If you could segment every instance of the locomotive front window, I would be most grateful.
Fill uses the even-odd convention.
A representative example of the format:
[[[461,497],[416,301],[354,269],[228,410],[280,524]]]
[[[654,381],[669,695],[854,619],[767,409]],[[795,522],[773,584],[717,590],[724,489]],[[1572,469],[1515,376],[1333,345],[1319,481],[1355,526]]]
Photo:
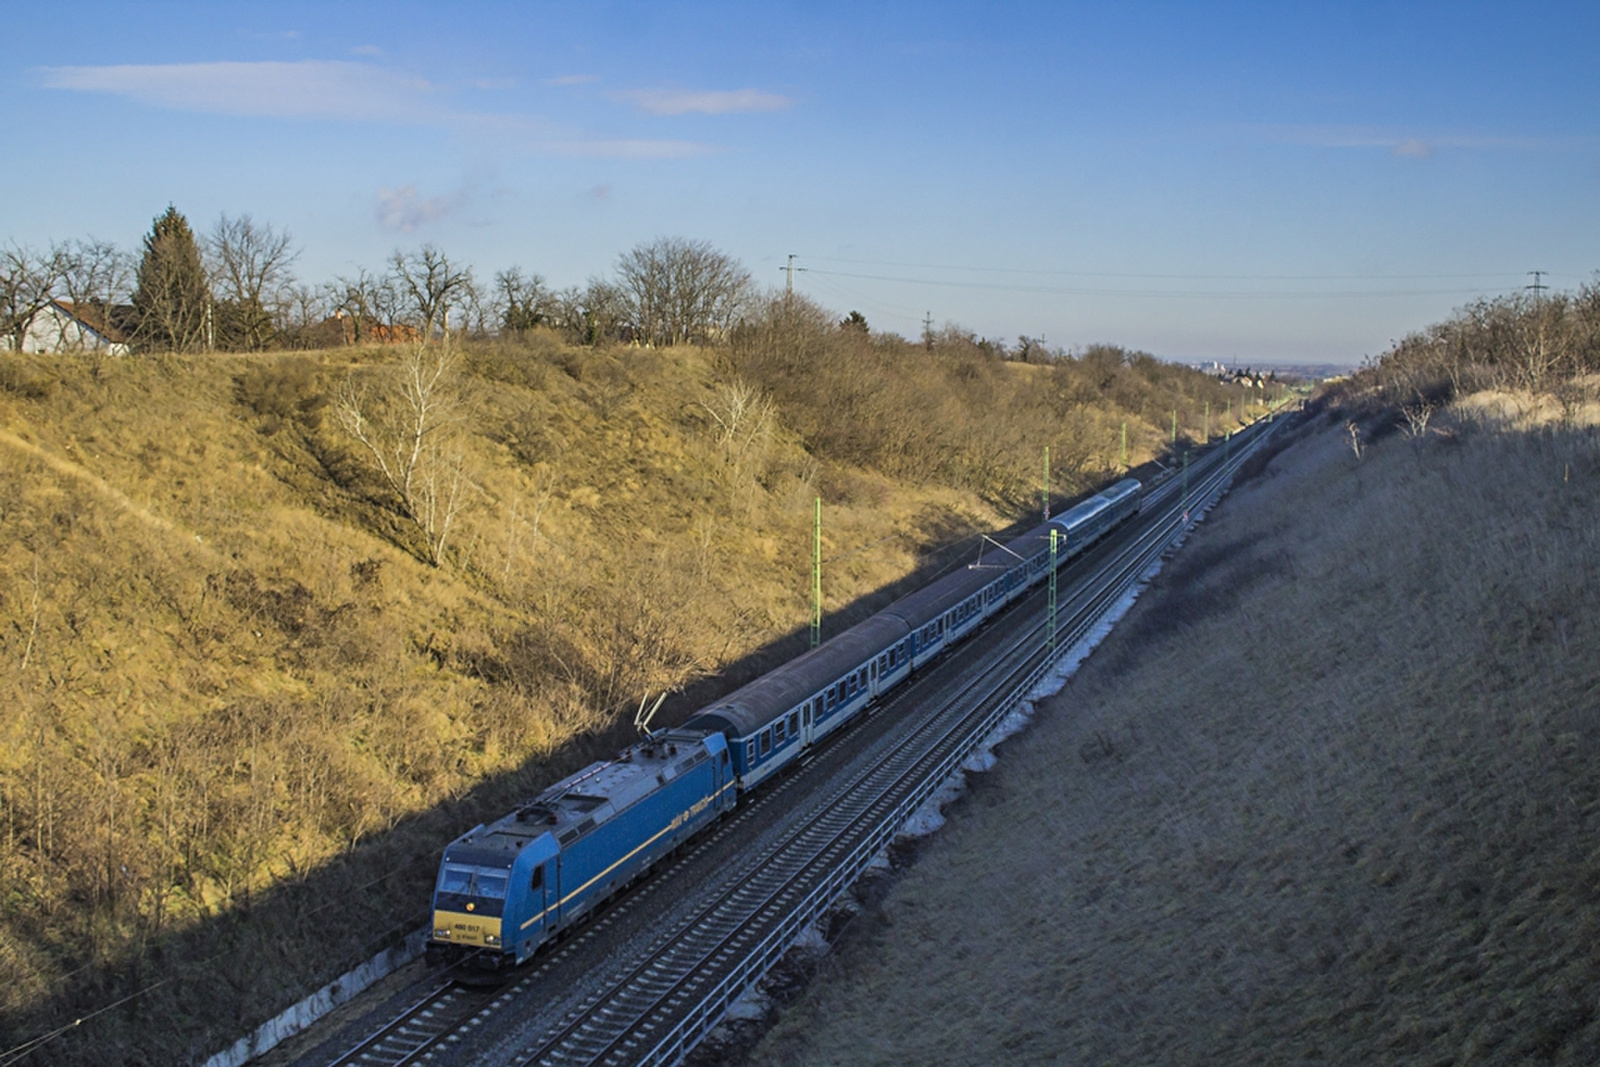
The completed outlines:
[[[440,892],[459,894],[465,894],[469,892],[473,873],[472,868],[468,867],[445,864],[442,868],[438,886]]]
[[[494,899],[504,899],[507,893],[508,877],[507,872],[481,869],[476,874],[475,882],[476,896]]]

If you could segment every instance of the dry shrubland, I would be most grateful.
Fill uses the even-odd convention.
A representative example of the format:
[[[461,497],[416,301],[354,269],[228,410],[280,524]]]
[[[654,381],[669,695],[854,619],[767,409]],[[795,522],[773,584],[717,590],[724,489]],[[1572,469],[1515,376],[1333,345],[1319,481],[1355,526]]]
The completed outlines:
[[[832,325],[825,310],[798,297],[778,296],[760,314],[734,332],[724,356],[728,370],[771,396],[812,454],[854,467],[867,467],[908,483],[955,486],[1015,505],[1037,493],[1041,447],[1050,446],[1053,468],[1067,484],[1077,484],[1119,466],[1123,422],[1127,424],[1129,452],[1144,458],[1172,447],[1170,415],[1177,414],[1176,436],[1183,445],[1239,427],[1253,393],[1144,354],[1102,344],[1036,365],[996,359],[993,344],[951,327],[917,345],[898,337]]]
[[[171,1062],[202,1057],[378,947],[422,913],[439,847],[458,832],[625,739],[619,723],[646,692],[689,689],[666,709],[677,714],[805,640],[812,497],[824,496],[829,626],[851,620],[963,539],[1008,522],[1035,501],[1039,447],[1056,447],[1056,487],[1070,492],[1115,467],[1116,426],[1128,421],[1131,464],[1161,448],[1171,407],[1197,436],[1203,399],[1215,397],[1214,431],[1239,390],[1111,348],[1052,366],[1009,365],[956,333],[929,348],[844,328],[795,303],[796,322],[772,320],[722,348],[575,347],[535,328],[512,341],[273,354],[116,358],[0,355],[0,928],[0,1027],[7,1046],[86,1014],[89,1024],[38,1052],[37,1061]]]
[[[1346,413],[1330,412],[1226,501],[1030,730],[1006,744],[998,770],[982,778],[879,909],[856,921],[850,944],[752,1055],[751,1063],[1593,1063],[1600,1058],[1600,850],[1600,662],[1600,440],[1593,423],[1526,425],[1535,398],[1522,396],[1520,427],[1500,419],[1501,399],[1438,411],[1425,435],[1373,434],[1359,459],[1345,441]]]
[[[1463,397],[1488,390],[1549,396],[1561,405],[1569,417],[1596,398],[1594,375],[1600,374],[1600,284],[1588,284],[1575,291],[1536,296],[1523,293],[1478,301],[1461,309],[1446,320],[1410,335],[1370,362],[1355,377],[1349,393],[1391,405],[1409,405]]]

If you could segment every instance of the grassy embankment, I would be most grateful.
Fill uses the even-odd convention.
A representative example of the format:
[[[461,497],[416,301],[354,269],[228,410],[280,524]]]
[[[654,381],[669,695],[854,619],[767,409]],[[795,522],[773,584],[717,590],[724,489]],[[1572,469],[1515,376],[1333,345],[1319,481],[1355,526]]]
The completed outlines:
[[[1240,395],[1190,373],[1106,352],[1051,368],[1001,364],[958,336],[924,348],[838,329],[803,306],[767,318],[723,350],[570,349],[549,338],[469,348],[447,377],[431,468],[441,495],[462,471],[461,507],[448,536],[394,493],[336,415],[348,384],[360,385],[367,415],[381,422],[406,406],[394,350],[203,358],[0,358],[0,1031],[0,1049],[87,1015],[88,1023],[40,1049],[34,1061],[173,1062],[202,1057],[369,953],[421,915],[438,848],[454,834],[626,739],[625,720],[643,692],[685,687],[663,720],[804,642],[811,499],[824,497],[829,627],[845,623],[918,569],[947,563],[972,533],[1002,525],[1030,508],[1040,447],[1051,444],[1060,488],[1082,487],[1116,465],[1117,427],[1126,418],[1133,464],[1158,451],[1175,407],[1189,437]]]
[[[1320,419],[1216,511],[1113,635],[964,800],[879,907],[857,921],[845,948],[751,1055],[750,1063],[1596,1063],[1600,1054],[1600,550],[1600,442],[1592,409],[1505,395],[1459,402],[1419,440],[1395,431],[1394,410],[1367,418],[1365,458],[1355,457],[1341,413]]]

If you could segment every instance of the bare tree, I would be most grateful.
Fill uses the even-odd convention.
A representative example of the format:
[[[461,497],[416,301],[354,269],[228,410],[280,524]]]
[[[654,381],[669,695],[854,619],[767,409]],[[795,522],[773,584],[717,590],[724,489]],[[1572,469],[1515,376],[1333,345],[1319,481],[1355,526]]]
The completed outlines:
[[[130,254],[111,242],[91,238],[73,242],[63,248],[61,288],[65,297],[75,305],[110,308],[128,301],[131,297],[136,263]]]
[[[700,405],[711,415],[717,426],[717,441],[736,468],[754,444],[770,436],[773,411],[772,401],[763,395],[756,387],[740,378],[717,387],[714,403]]]
[[[304,347],[327,343],[326,339],[315,337],[317,327],[330,317],[341,291],[332,285],[290,284],[283,289],[275,312],[273,327],[279,337],[287,340],[291,347]]]
[[[663,346],[694,341],[721,341],[733,326],[750,287],[750,276],[739,262],[713,248],[708,242],[668,237],[637,246],[618,260],[620,287],[627,297],[638,341]]]
[[[1404,420],[1404,427],[1409,437],[1418,439],[1426,435],[1429,421],[1437,407],[1419,394],[1415,403],[1402,406],[1401,410]]]
[[[419,339],[408,351],[393,377],[375,388],[348,378],[335,399],[335,414],[341,426],[366,449],[396,501],[400,514],[414,525],[425,541],[424,560],[437,567],[442,562],[454,524],[466,499],[467,482],[463,450],[452,440],[459,403],[457,384],[458,356],[449,344],[428,345]]]
[[[556,314],[557,297],[549,289],[543,277],[538,274],[524,275],[520,267],[513,267],[495,275],[495,309],[501,330],[512,333],[520,333],[551,322]]]
[[[429,244],[410,254],[397,250],[390,260],[397,289],[424,343],[432,339],[436,327],[448,341],[449,315],[452,308],[467,302],[473,293],[473,277],[470,267],[458,267],[436,246]]]
[[[360,344],[371,339],[374,327],[392,327],[398,319],[400,298],[392,279],[371,274],[366,269],[359,269],[354,276],[340,276],[335,279],[333,300],[336,312],[349,323],[349,341],[354,344]]]
[[[226,321],[221,325],[226,346],[254,351],[267,347],[273,338],[274,320],[293,281],[290,270],[299,253],[287,231],[278,231],[270,224],[256,224],[248,213],[231,219],[223,213],[202,245],[213,289],[221,300],[220,310]]]
[[[1349,445],[1358,461],[1362,459],[1365,446],[1362,430],[1354,420],[1348,420],[1345,429]]]
[[[624,339],[629,317],[628,300],[621,288],[602,279],[591,279],[584,288],[572,287],[555,294],[553,302],[552,325],[564,331],[572,343],[587,345]]]
[[[36,317],[51,301],[64,270],[64,254],[58,246],[41,253],[27,247],[13,244],[0,251],[0,335],[12,351],[20,351]]]

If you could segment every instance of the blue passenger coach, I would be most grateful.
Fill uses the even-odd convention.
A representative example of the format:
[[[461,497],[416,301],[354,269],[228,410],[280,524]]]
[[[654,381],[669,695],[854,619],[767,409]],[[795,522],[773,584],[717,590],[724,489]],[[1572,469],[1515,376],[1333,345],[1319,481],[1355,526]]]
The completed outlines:
[[[541,943],[578,920],[737,801],[728,749],[722,735],[670,731],[625,749],[616,760],[597,764],[557,784],[511,814],[468,832],[446,847],[435,891],[429,957],[434,964],[472,957],[473,964],[492,968],[517,964],[531,956]]]
[[[788,762],[793,755],[850,718],[879,694],[899,683],[911,670],[909,630],[901,620],[881,614],[860,623],[822,645],[745,686],[687,720],[683,730],[715,730],[726,736],[741,789],[747,789]]]
[[[738,795],[777,773],[821,737],[840,726],[1042,580],[1050,568],[1050,532],[1060,533],[1054,563],[1060,567],[1142,508],[1142,486],[1128,478],[1003,545],[984,538],[976,559],[693,715],[683,726],[630,747],[619,756],[560,782],[510,815],[459,837],[445,851],[434,896],[434,923],[428,951],[431,962],[462,960],[495,967],[520,963],[734,803]]]

